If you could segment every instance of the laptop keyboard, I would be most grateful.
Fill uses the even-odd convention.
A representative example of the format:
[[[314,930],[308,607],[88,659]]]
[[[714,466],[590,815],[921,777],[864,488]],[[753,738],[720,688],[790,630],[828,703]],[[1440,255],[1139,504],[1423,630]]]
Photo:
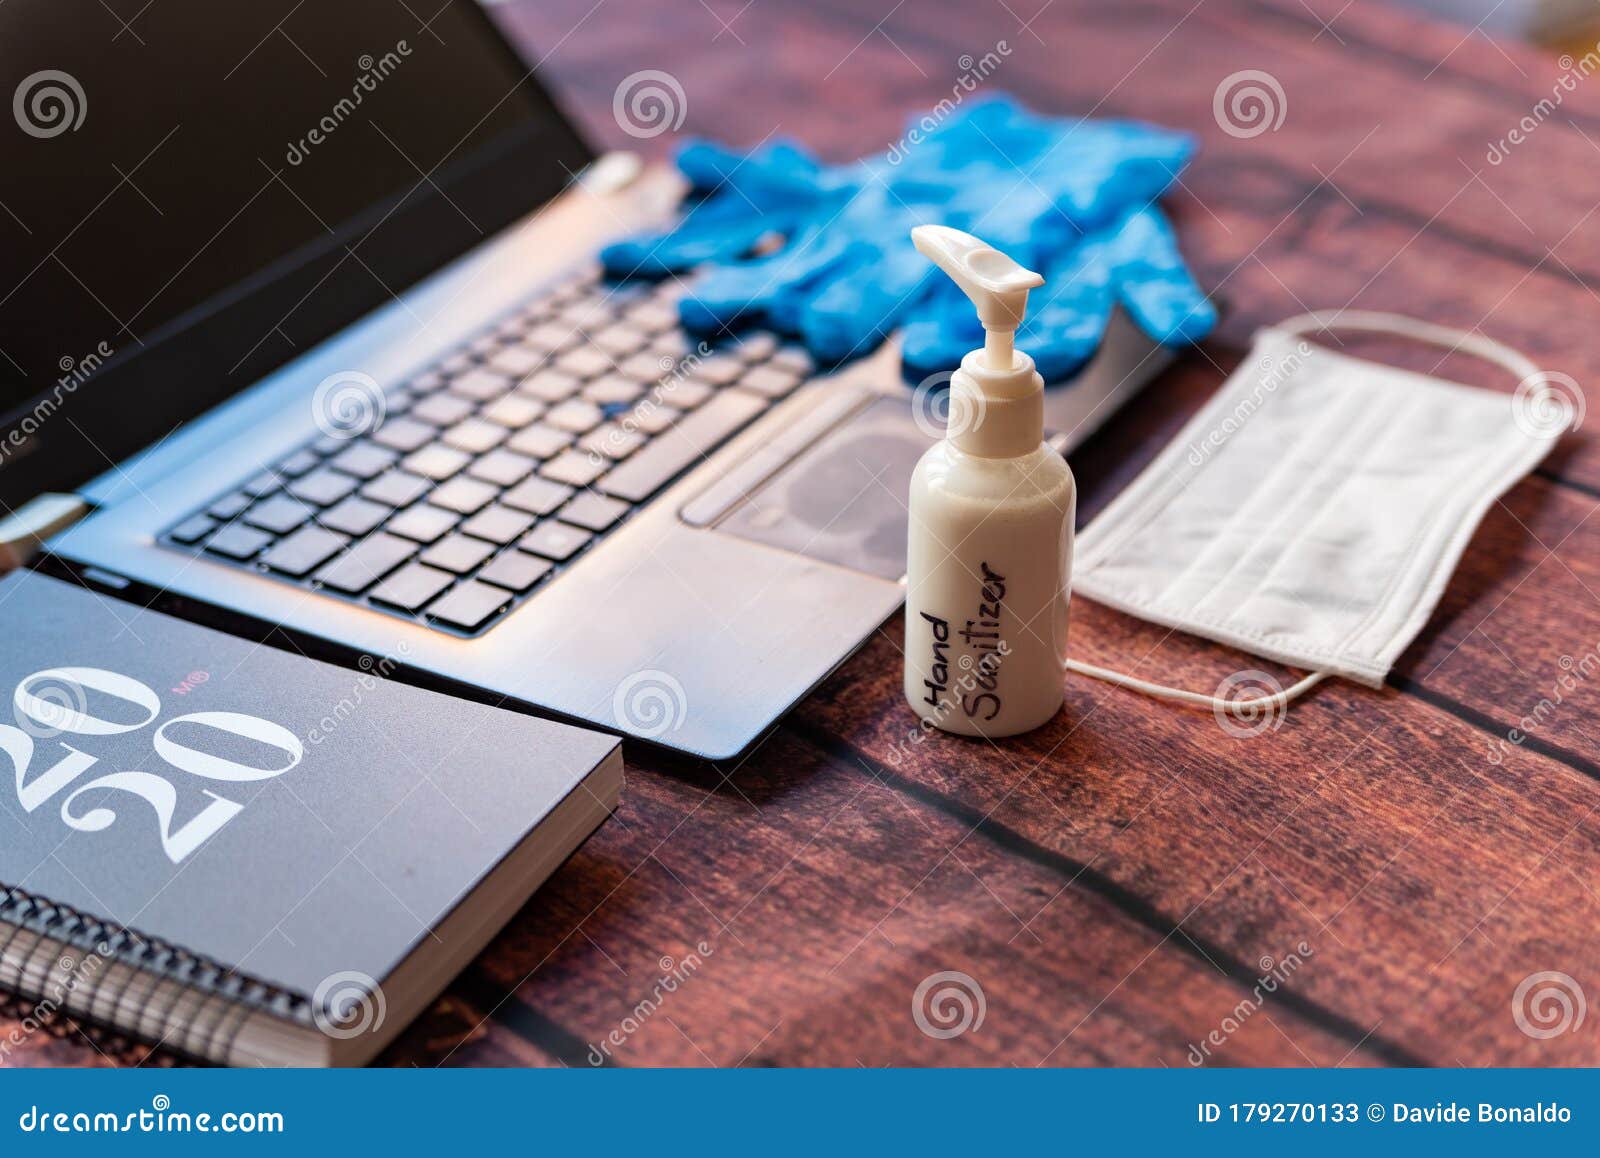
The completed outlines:
[[[806,354],[761,331],[719,347],[693,346],[677,324],[679,283],[608,285],[591,268],[559,284],[408,382],[384,388],[384,418],[364,434],[320,437],[194,511],[162,534],[162,543],[460,635],[478,635],[540,590],[679,476],[804,381],[813,368]]]

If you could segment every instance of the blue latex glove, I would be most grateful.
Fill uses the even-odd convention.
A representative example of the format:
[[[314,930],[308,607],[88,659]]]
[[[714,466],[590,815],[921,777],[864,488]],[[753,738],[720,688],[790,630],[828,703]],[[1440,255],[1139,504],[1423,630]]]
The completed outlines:
[[[940,369],[954,368],[977,326],[969,305],[910,244],[911,226],[935,221],[973,232],[1026,263],[1070,281],[1058,295],[1043,289],[1019,343],[1041,362],[1041,372],[1075,368],[1093,351],[1115,298],[1164,341],[1188,340],[1209,330],[1209,308],[1189,310],[1175,323],[1176,298],[1198,298],[1160,216],[1138,214],[1165,190],[1194,151],[1187,135],[1127,121],[1071,122],[1034,116],[1007,99],[971,102],[901,154],[824,167],[794,145],[778,142],[745,157],[700,141],[683,148],[677,162],[692,186],[688,208],[673,229],[620,242],[603,250],[602,261],[611,276],[661,276],[706,267],[679,308],[690,332],[713,336],[737,324],[761,324],[797,337],[825,364],[868,352],[898,326],[917,336],[918,367],[965,343]],[[1164,311],[1154,305],[1164,295],[1174,300]],[[1152,304],[1135,313],[1132,302]]]
[[[1028,314],[1015,336],[1017,346],[1034,357],[1038,371],[1046,381],[1061,381],[1079,370],[1096,353],[1114,307],[1119,303],[1146,334],[1164,345],[1184,345],[1201,339],[1216,325],[1216,310],[1186,270],[1170,225],[1158,209],[1149,205],[1131,210],[1105,228],[1085,236],[1063,251],[1037,257],[1046,284],[1030,296]],[[902,333],[902,359],[905,375],[914,380],[954,369],[967,352],[983,344],[983,331],[968,300],[958,292],[941,292],[918,312]]]

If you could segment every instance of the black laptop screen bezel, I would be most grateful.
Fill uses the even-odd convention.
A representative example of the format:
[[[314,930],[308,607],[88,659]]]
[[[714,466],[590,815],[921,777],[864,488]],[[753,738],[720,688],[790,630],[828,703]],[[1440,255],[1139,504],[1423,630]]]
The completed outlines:
[[[0,461],[0,514],[9,513],[43,492],[70,491],[118,467],[129,456],[161,440],[186,421],[208,411],[390,300],[391,292],[412,285],[554,197],[596,156],[575,124],[543,86],[489,14],[475,4],[464,4],[521,79],[514,96],[530,108],[528,121],[431,174],[435,193],[418,198],[412,189],[370,206],[337,226],[338,236],[287,256],[150,334],[138,351],[113,356],[67,390],[58,382],[0,415],[0,438],[7,440]],[[343,242],[381,222],[409,241],[357,262],[340,260]],[[297,313],[300,348],[260,339],[290,312]],[[383,286],[371,274],[376,264],[387,267]],[[465,229],[463,209],[483,233]]]

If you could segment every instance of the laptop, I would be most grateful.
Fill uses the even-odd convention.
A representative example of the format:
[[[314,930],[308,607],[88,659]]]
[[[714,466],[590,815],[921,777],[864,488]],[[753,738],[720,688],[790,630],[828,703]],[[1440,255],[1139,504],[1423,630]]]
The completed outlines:
[[[685,279],[605,281],[594,257],[606,240],[669,221],[683,189],[671,169],[596,151],[541,84],[538,53],[518,56],[486,12],[468,0],[416,7],[385,0],[231,5],[164,0],[129,20],[54,4],[0,5],[5,85],[15,94],[0,185],[0,492],[9,543],[46,542],[43,563],[92,587],[239,634],[281,637],[315,653],[459,695],[576,721],[711,760],[739,757],[901,605],[909,472],[939,430],[901,376],[893,342],[843,367],[819,367],[782,335],[746,330],[703,342],[677,325]],[[1047,403],[1058,449],[1069,450],[1161,367],[1166,357],[1119,317],[1098,360]]]

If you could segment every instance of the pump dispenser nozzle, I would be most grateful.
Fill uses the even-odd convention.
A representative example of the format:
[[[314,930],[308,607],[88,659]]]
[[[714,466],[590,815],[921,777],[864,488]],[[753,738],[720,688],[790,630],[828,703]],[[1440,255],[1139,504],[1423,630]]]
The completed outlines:
[[[916,248],[947,273],[972,301],[986,333],[984,351],[986,364],[992,370],[1007,371],[1012,370],[1013,336],[1025,314],[1029,290],[1044,284],[1044,278],[973,235],[946,226],[923,225],[913,228],[910,235]]]

